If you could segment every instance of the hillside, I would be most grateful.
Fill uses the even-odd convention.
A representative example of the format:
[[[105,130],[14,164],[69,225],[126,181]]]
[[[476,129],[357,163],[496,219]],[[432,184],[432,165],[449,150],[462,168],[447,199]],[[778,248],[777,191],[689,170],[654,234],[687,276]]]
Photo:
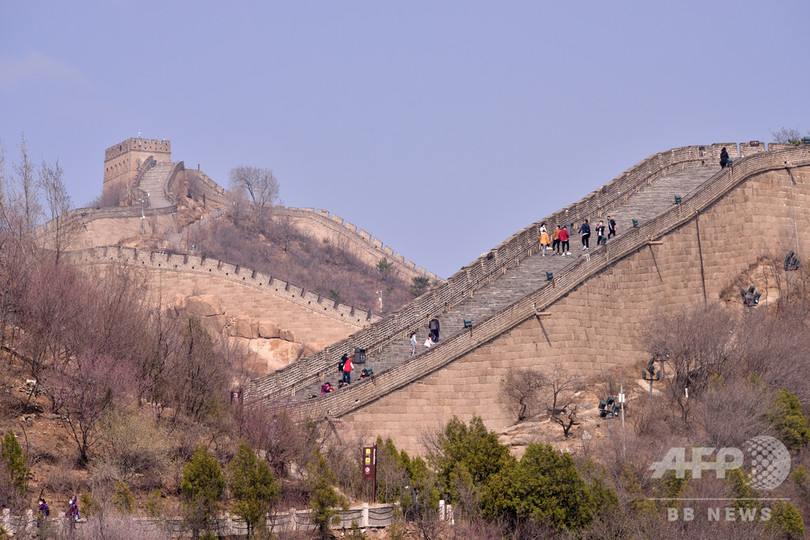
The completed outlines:
[[[268,254],[260,248],[234,250],[246,230],[291,269],[314,258],[327,258],[337,268],[355,262],[329,249],[315,250],[270,219],[219,216],[194,230],[191,254],[160,251],[160,235],[143,236],[133,245],[74,251],[66,259],[84,269],[80,275],[63,263],[49,270],[48,255],[22,268],[3,298],[11,302],[6,321],[23,330],[18,346],[24,362],[9,358],[6,405],[16,413],[4,425],[31,427],[37,460],[48,463],[47,445],[62,444],[60,452],[76,452],[57,435],[73,412],[62,401],[61,371],[102,351],[145,376],[146,385],[113,384],[115,422],[98,424],[105,439],[81,460],[71,482],[98,495],[125,472],[120,461],[110,477],[101,465],[116,454],[115,426],[152,426],[162,447],[142,451],[161,458],[130,478],[142,505],[154,485],[177,497],[180,467],[202,440],[223,464],[233,458],[238,437],[248,438],[284,481],[284,506],[302,505],[319,447],[341,490],[356,501],[368,500],[367,485],[358,483],[357,449],[376,440],[382,445],[383,496],[398,500],[415,484],[433,504],[441,496],[463,509],[451,534],[497,538],[519,530],[529,537],[545,536],[562,521],[589,537],[683,537],[705,537],[712,520],[671,524],[663,500],[731,497],[776,495],[773,524],[750,523],[745,534],[800,538],[798,523],[808,514],[805,493],[810,421],[801,410],[810,400],[810,390],[801,374],[808,366],[803,353],[810,344],[807,274],[788,254],[799,255],[810,223],[810,150],[805,146],[723,144],[677,148],[649,157],[587,197],[527,227],[397,311],[375,317],[226,259],[244,250],[255,266]],[[751,491],[745,480],[690,478],[681,483],[649,477],[649,466],[673,447],[747,447],[759,437],[770,437],[790,449],[790,471],[771,492]],[[594,224],[611,216],[618,222],[618,236],[585,251],[574,234],[569,256],[542,254],[537,247],[540,226],[561,224],[574,231],[587,218]],[[234,340],[283,339],[312,344],[277,372],[256,378]],[[548,481],[545,459],[574,476],[545,490],[584,485],[578,505],[558,503],[555,516],[514,514],[524,502],[542,508],[557,495],[515,489]],[[374,375],[330,394],[307,398],[323,381],[332,379],[337,357],[359,346],[366,348]],[[406,337],[415,330],[423,340],[428,319],[441,320],[441,338],[435,346],[410,356]],[[605,400],[618,397],[620,388],[627,395],[627,425],[600,414]],[[25,373],[37,368],[43,394],[24,407]],[[226,389],[239,386],[249,408],[226,404]],[[739,291],[754,286],[761,294],[759,306],[744,306]],[[715,166],[721,147],[732,149],[733,168]],[[59,472],[37,464],[33,487]],[[740,530],[719,524],[715,538],[739,538]],[[434,524],[416,514],[413,522],[423,538]],[[283,333],[269,318],[281,314],[289,326]],[[447,446],[477,436],[459,453]],[[65,299],[60,310],[49,310],[50,299]],[[510,455],[487,465],[488,453]],[[43,351],[59,351],[52,361]],[[465,462],[468,450],[479,458]]]

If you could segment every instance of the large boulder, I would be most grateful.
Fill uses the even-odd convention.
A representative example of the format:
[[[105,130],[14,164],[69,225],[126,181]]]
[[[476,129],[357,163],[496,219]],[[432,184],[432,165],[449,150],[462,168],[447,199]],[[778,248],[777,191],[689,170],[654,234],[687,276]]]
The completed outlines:
[[[289,342],[280,339],[274,338],[272,339],[258,339],[250,340],[248,344],[250,352],[256,355],[257,358],[264,361],[265,373],[269,373],[282,368],[296,361],[302,354],[304,347],[300,344]]]
[[[224,310],[222,306],[220,298],[214,295],[200,295],[198,296],[191,296],[186,299],[186,308],[189,314],[201,317],[207,317],[220,315],[224,315]]]

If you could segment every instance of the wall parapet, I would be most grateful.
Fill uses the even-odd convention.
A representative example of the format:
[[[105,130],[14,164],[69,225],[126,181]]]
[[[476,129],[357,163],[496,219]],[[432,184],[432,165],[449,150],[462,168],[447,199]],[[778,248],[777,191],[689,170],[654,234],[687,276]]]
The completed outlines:
[[[405,339],[406,334],[415,327],[426,322],[433,316],[465,300],[467,296],[504,274],[506,269],[519,264],[538,242],[540,225],[545,222],[551,224],[575,222],[608,213],[632,194],[663,176],[687,168],[719,163],[720,150],[725,146],[733,157],[737,155],[737,143],[720,143],[676,148],[655,154],[640,162],[605,185],[573,204],[520,230],[449,278],[446,282],[433,288],[396,312],[313,355],[292,364],[276,372],[252,381],[247,397],[263,399],[282,395],[289,390],[313,383],[332,368],[336,358],[345,353],[350,355],[355,346],[370,349],[379,348],[396,339]]]
[[[98,219],[132,218],[135,217],[140,218],[142,215],[142,210],[139,204],[138,206],[107,207],[93,208],[79,208],[69,211],[55,219],[50,220],[41,225],[37,226],[32,233],[32,237],[37,240],[57,229],[57,219],[64,223],[68,221],[80,220],[85,224]],[[161,215],[173,214],[177,212],[177,205],[159,208],[143,208],[143,215],[146,217]]]
[[[302,417],[315,418],[339,417],[363,407],[382,397],[432,373],[510,330],[566,296],[590,278],[597,275],[647,245],[695,219],[732,190],[754,175],[787,168],[810,167],[810,147],[802,149],[755,153],[734,163],[734,167],[721,170],[701,187],[669,210],[614,239],[611,243],[591,252],[590,259],[581,258],[571,265],[556,273],[552,287],[547,283],[515,302],[476,324],[474,332],[460,332],[419,355],[408,359],[366,381],[360,381],[338,392],[300,403],[298,412]]]
[[[125,154],[130,151],[157,152],[171,154],[171,142],[167,140],[149,139],[137,137],[138,138],[130,138],[110,147],[105,150],[105,162],[112,160]]]

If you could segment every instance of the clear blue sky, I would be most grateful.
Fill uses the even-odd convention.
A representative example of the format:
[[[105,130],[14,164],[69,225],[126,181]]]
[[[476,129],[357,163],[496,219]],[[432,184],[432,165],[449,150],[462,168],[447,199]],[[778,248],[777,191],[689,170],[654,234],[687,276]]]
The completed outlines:
[[[652,153],[679,146],[732,141],[771,140],[770,132],[786,126],[810,133],[810,43],[807,38],[809,1],[552,2],[332,1],[245,2],[45,1],[0,0],[0,134],[9,162],[17,160],[20,134],[24,132],[34,160],[61,161],[75,206],[82,206],[101,192],[104,149],[131,136],[171,139],[174,159],[202,169],[225,186],[229,169],[241,164],[272,168],[281,182],[281,198],[286,205],[325,208],[358,225],[418,264],[446,277],[521,228],[587,194]]]

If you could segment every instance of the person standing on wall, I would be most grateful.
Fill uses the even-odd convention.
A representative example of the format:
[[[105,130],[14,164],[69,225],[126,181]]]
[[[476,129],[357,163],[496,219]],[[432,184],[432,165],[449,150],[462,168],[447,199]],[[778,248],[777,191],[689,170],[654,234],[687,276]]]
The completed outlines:
[[[351,383],[352,357],[347,357],[343,366],[343,376],[342,381],[347,384]]]
[[[728,164],[729,160],[729,155],[725,147],[723,147],[720,154],[720,162],[721,168],[725,168]]]
[[[552,236],[552,255],[560,255],[560,227],[561,226],[557,225],[554,230]]]
[[[540,240],[540,245],[542,252],[542,256],[546,257],[546,249],[550,246],[551,242],[549,238],[548,232],[546,231],[545,226],[541,227]]]
[[[411,355],[411,356],[415,356],[416,354],[417,340],[416,336],[416,332],[412,332],[410,337]]]
[[[563,256],[567,255],[571,255],[570,248],[569,237],[569,233],[567,229],[567,226],[563,225],[562,229],[560,231],[559,238],[561,243],[562,255]]]
[[[583,250],[589,250],[589,238],[591,234],[591,231],[588,219],[585,219],[578,230],[581,235],[582,247]]]
[[[596,228],[597,240],[597,245],[606,244],[604,221],[600,220]]]

